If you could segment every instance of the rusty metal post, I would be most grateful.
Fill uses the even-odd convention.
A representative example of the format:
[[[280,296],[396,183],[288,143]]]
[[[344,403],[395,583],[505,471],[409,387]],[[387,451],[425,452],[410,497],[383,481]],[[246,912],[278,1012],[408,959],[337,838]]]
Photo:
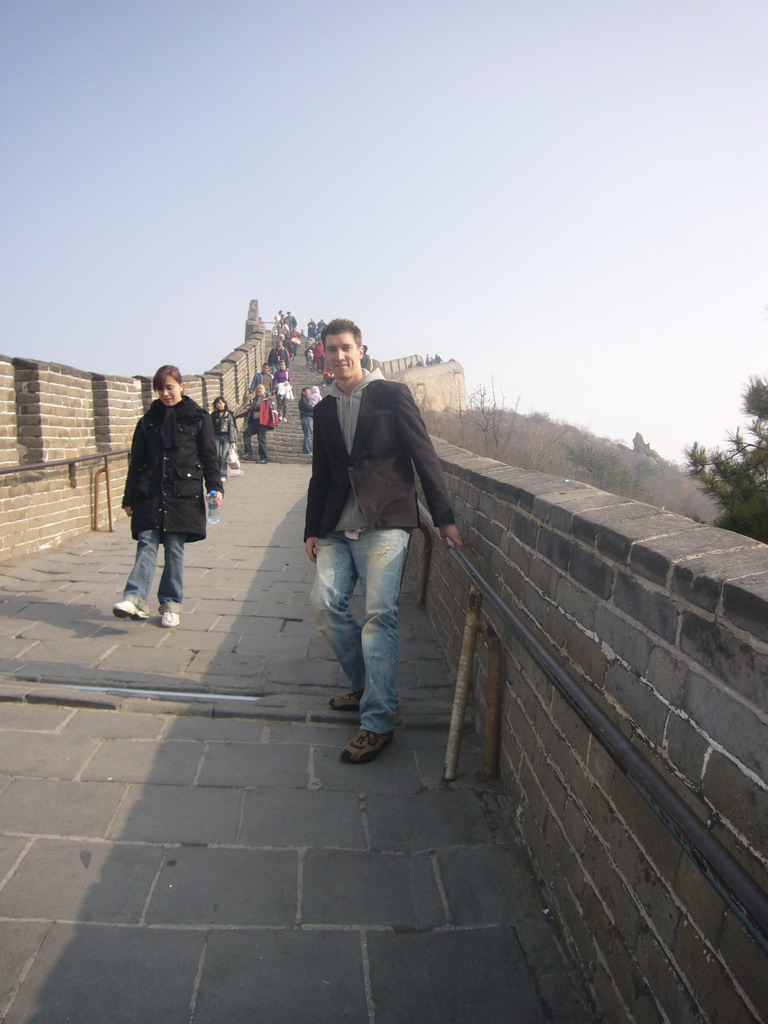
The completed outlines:
[[[108,518],[109,524],[109,531],[114,533],[114,525],[111,492],[111,484],[109,468],[109,460],[107,456],[105,456],[104,464],[107,499]]]
[[[491,623],[484,623],[482,630],[488,652],[488,674],[486,692],[486,717],[483,756],[483,775],[488,778],[499,774],[500,748],[502,669],[502,657],[500,640]]]
[[[108,515],[109,531],[114,533],[114,526],[111,493],[111,486],[109,470],[109,459],[105,454],[104,461],[104,465],[95,471],[93,481],[93,487],[94,495],[93,500],[94,504],[92,520],[92,529],[98,532],[99,485],[103,475],[106,488],[106,495]]]
[[[100,467],[95,470],[93,477],[93,492],[92,527],[92,531],[98,531],[98,517],[99,495],[99,486],[101,478],[105,471],[104,467]]]
[[[482,598],[476,587],[470,587],[469,597],[452,710],[443,776],[444,780],[451,781],[456,778],[461,739],[468,699],[477,633],[480,628],[480,612]]]

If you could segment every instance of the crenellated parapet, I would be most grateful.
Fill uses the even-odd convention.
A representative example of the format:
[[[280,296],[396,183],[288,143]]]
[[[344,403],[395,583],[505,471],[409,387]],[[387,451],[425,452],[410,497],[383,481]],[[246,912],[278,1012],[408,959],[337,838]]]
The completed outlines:
[[[49,362],[0,356],[0,467],[19,467],[17,472],[0,475],[0,556],[44,549],[106,520],[106,495],[103,485],[97,495],[94,481],[99,462],[77,463],[37,470],[26,467],[129,449],[135,424],[154,398],[150,376],[125,377],[95,373]],[[208,372],[199,375],[185,374],[185,393],[209,411],[216,397],[224,396],[232,409],[241,404],[254,373],[264,359],[268,347],[264,326],[258,315],[258,302],[250,303],[245,340]],[[114,508],[119,504],[127,461],[125,456],[112,462],[110,491]]]

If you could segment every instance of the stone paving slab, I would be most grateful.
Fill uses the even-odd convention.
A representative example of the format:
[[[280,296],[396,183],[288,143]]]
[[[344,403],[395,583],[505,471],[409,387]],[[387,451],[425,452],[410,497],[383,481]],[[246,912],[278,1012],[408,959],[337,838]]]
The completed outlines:
[[[294,847],[332,847],[336,849],[363,849],[367,846],[364,819],[359,794],[348,792],[330,792],[322,790],[283,790],[259,789],[248,793],[245,798],[240,836],[240,842],[256,845],[268,840],[272,845]]]
[[[522,857],[498,783],[477,778],[482,756],[470,730],[464,735],[458,780],[441,783],[452,684],[428,623],[407,583],[403,591],[399,721],[394,743],[370,765],[343,765],[338,753],[356,729],[355,717],[332,712],[327,698],[346,686],[326,643],[316,634],[307,606],[313,571],[301,544],[305,466],[248,466],[228,489],[222,520],[205,543],[190,545],[182,626],[163,631],[154,612],[147,623],[122,622],[110,615],[132,561],[133,547],[122,519],[115,534],[91,534],[55,551],[0,564],[0,1019],[5,1024],[241,1023],[354,1024],[509,1024],[596,1022]]]
[[[41,732],[22,734],[15,731],[10,731],[1,737],[3,741],[0,747],[0,773],[46,778],[72,779],[76,775],[84,761],[96,751],[99,742],[89,737],[65,736]]]
[[[541,1000],[532,979],[516,933],[510,928],[420,934],[372,934],[369,938],[373,999],[381,1011],[377,1013],[376,1024],[400,1024],[404,1021],[466,1022],[483,1021],[508,1021],[517,1024],[539,1024],[543,1020]],[[439,977],[440,985],[429,982]],[[558,1015],[556,1024],[564,1024]]]
[[[50,839],[41,838],[35,842],[0,893],[0,917],[91,921],[115,923],[139,923],[153,881],[160,867],[162,852],[156,848],[123,844],[114,845],[80,840]]]
[[[125,787],[114,784],[71,782],[47,779],[12,778],[0,796],[0,824],[5,832],[11,834],[104,837],[125,793]]]
[[[190,785],[195,781],[204,752],[203,744],[190,741],[167,741],[127,739],[110,739],[103,742],[79,775],[85,781],[141,782],[150,776],[156,785]]]
[[[303,1024],[359,1024],[370,1020],[360,936],[355,932],[313,930],[309,931],[261,931],[240,933],[218,932],[210,935],[193,1024],[219,1024],[223,1021],[242,1022],[257,1021],[261,1024],[285,1024],[292,1021]]]
[[[53,924],[49,929],[18,994],[4,1018],[4,1024],[79,1024],[108,1020],[112,1024],[135,1024],[139,1021],[184,1024],[189,1021],[189,1007],[205,941],[203,932],[192,931],[63,924]]]
[[[127,799],[122,803],[109,831],[109,838],[156,843],[206,844],[234,843],[238,833],[243,795],[235,789],[147,785],[130,787]]]
[[[436,878],[431,857],[425,853],[406,857],[373,851],[309,850],[304,860],[302,922],[315,925],[354,925],[367,928],[376,927],[405,928],[411,930],[435,929],[447,924],[447,917]]]
[[[166,857],[146,913],[147,924],[249,926],[293,927],[296,919],[297,885],[299,858],[297,850],[230,849],[194,847],[174,850]],[[210,878],[226,880],[226,885],[210,886]]]

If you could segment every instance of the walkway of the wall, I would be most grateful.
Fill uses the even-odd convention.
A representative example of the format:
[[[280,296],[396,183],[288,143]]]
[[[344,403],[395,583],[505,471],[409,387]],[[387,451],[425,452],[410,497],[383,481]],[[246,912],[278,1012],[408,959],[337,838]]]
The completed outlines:
[[[573,482],[512,468],[437,441],[471,559],[548,648],[668,779],[693,809],[765,889],[768,856],[768,546]],[[595,997],[611,1024],[634,1021],[754,1023],[768,1020],[768,959],[532,660],[510,639],[504,644],[503,775],[513,812],[549,900],[588,975]],[[467,582],[452,555],[433,555],[428,602],[434,623],[455,663],[465,618]],[[479,719],[483,717],[484,669],[480,658],[477,683]]]
[[[463,534],[479,570],[494,580],[507,603],[518,608],[538,636],[673,783],[697,814],[765,888],[768,857],[768,546],[581,485],[504,466],[438,442]],[[510,641],[506,644],[502,772],[520,831],[555,910],[610,1024],[639,1021],[751,1024],[768,1019],[768,962],[750,937],[532,661]],[[31,360],[0,358],[0,465],[33,464],[128,448],[135,422],[151,398],[149,378],[109,377]],[[44,548],[90,528],[94,467],[86,465],[0,476],[0,555]],[[207,408],[218,394],[238,405],[271,340],[252,301],[243,344],[205,374],[186,378],[188,393]],[[429,606],[448,652],[455,658],[464,620],[466,585],[452,557],[434,554]],[[115,460],[113,495],[119,505],[126,461]],[[414,357],[385,366],[392,377],[419,361]],[[482,693],[484,671],[481,658],[477,683]],[[106,519],[103,499],[97,512],[103,525]]]
[[[0,466],[25,466],[128,448],[136,421],[152,400],[151,378],[107,376],[50,363],[0,356]],[[94,515],[94,476],[98,464],[90,462],[32,472],[28,470],[0,476],[0,557],[32,550],[42,550],[89,529]],[[241,401],[254,373],[263,361],[267,339],[256,301],[250,303],[244,342],[204,375],[185,375],[185,392],[209,410],[215,397],[222,395],[233,408]],[[125,460],[112,460],[112,501],[119,505],[126,465]],[[96,511],[98,523],[107,524],[106,493],[102,486]]]

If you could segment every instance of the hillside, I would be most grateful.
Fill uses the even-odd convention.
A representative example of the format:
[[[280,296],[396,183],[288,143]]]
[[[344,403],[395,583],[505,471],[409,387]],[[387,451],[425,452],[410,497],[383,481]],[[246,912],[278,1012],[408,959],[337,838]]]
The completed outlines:
[[[697,481],[677,466],[658,455],[638,432],[633,440],[633,447],[595,435],[587,430],[562,422],[552,420],[547,414],[536,413],[525,415],[513,410],[499,408],[492,393],[479,389],[470,398],[467,411],[437,413],[428,409],[422,410],[430,432],[452,443],[508,464],[578,480],[607,491],[646,502],[700,521],[711,522],[717,513],[716,505],[703,491]]]

